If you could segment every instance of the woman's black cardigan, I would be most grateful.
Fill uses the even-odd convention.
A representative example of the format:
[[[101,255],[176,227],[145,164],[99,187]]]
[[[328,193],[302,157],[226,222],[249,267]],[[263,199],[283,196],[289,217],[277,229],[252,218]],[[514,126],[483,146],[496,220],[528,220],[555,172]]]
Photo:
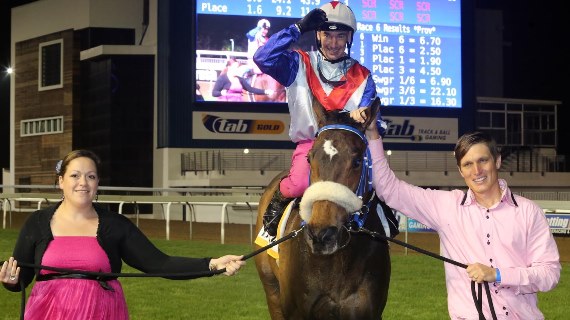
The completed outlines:
[[[135,224],[123,215],[109,211],[96,203],[94,207],[98,215],[99,221],[97,232],[97,241],[106,253],[109,259],[112,273],[121,273],[122,261],[134,268],[146,273],[185,273],[188,275],[167,277],[171,279],[191,279],[208,275],[210,258],[191,258],[170,256],[159,250],[142,232]],[[13,254],[16,261],[40,265],[49,242],[53,240],[50,224],[51,219],[61,202],[51,207],[36,211],[30,215],[21,230]],[[19,280],[24,282],[26,288],[41,270],[21,267]],[[20,291],[20,285],[12,286],[4,285],[9,291]],[[196,272],[200,275],[192,275]]]

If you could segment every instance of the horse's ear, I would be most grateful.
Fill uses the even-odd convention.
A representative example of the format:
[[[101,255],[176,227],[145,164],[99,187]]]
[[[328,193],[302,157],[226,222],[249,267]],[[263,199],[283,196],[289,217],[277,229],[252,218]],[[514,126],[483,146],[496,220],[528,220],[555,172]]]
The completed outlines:
[[[326,111],[325,109],[319,100],[313,94],[313,100],[312,107],[319,127],[323,127],[326,123]]]
[[[380,112],[381,102],[380,98],[376,97],[374,100],[365,111],[366,119],[366,120],[363,124],[362,131],[364,132],[368,126],[369,126],[372,121],[376,121],[378,113]]]

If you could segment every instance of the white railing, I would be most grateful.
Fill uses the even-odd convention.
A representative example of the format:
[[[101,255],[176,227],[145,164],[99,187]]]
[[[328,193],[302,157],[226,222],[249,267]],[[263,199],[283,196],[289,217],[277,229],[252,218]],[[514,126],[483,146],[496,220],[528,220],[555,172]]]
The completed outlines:
[[[196,50],[196,68],[198,73],[201,70],[210,70],[219,71],[223,70],[226,66],[227,61],[231,58],[235,58],[239,61],[243,63],[247,63],[247,52],[224,51],[206,50]],[[198,80],[207,80],[198,78],[198,76],[202,74],[197,74]]]
[[[178,205],[187,208],[190,214],[188,218],[190,239],[192,238],[192,223],[196,221],[196,206],[218,207],[220,220],[220,243],[225,244],[225,224],[230,222],[230,208],[249,210],[250,241],[253,241],[253,228],[257,215],[256,209],[264,189],[258,187],[250,188],[245,187],[239,188],[168,188],[116,187],[102,186],[98,189],[107,193],[113,192],[122,194],[99,194],[97,202],[105,204],[118,204],[120,214],[125,214],[123,205],[130,204],[137,206],[141,204],[159,205],[163,207],[166,233],[166,240],[170,239],[170,233],[171,209],[172,205]],[[7,218],[12,219],[12,212],[39,210],[46,205],[53,204],[61,200],[61,193],[52,186],[40,185],[0,185],[0,204],[3,210],[3,229],[7,227]],[[554,213],[570,213],[570,192],[529,192],[517,192],[517,193],[536,202],[545,212]],[[18,208],[16,203],[33,203],[34,207]],[[138,226],[139,214],[138,209],[134,212]],[[7,190],[20,190],[19,193],[7,192]],[[47,190],[51,191],[38,192],[37,190]],[[173,192],[177,195],[167,195]],[[20,192],[24,189],[28,192]]]
[[[171,209],[172,205],[179,205],[188,209],[190,216],[188,220],[190,224],[189,229],[190,238],[192,238],[192,223],[196,221],[196,206],[211,206],[220,208],[220,234],[221,244],[225,243],[225,224],[230,222],[228,208],[248,209],[250,214],[250,240],[253,241],[252,234],[257,211],[252,210],[258,206],[258,202],[263,190],[259,188],[252,189],[244,188],[137,188],[108,187],[100,186],[99,191],[121,191],[122,195],[104,194],[99,194],[96,202],[104,204],[118,204],[118,212],[124,215],[123,208],[125,204],[133,204],[137,208],[135,212],[137,227],[139,218],[138,205],[144,204],[159,205],[163,208],[166,225],[166,240],[170,239],[170,231]],[[0,195],[0,201],[3,212],[3,228],[6,229],[8,217],[11,225],[13,211],[33,211],[41,209],[45,205],[53,204],[61,200],[61,192],[30,192],[10,193],[6,192],[7,189],[14,190],[21,189],[30,190],[54,190],[54,186],[32,185],[16,185],[8,186],[0,185],[3,191]],[[34,207],[23,208],[16,204],[33,203]],[[144,195],[140,192],[152,193],[152,195]],[[177,193],[177,195],[165,195],[165,193]],[[124,194],[126,193],[139,193],[137,194]]]

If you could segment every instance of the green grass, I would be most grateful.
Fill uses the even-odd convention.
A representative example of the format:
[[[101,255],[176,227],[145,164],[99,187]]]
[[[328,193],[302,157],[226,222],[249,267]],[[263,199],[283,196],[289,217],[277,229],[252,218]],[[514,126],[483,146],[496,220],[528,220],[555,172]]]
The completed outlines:
[[[262,319],[269,319],[263,291],[252,258],[244,269],[235,277],[220,276],[184,281],[175,281],[158,278],[125,278],[121,279],[132,319],[245,319],[249,320]],[[442,261],[414,253],[407,256],[400,254],[392,254],[392,274],[389,298],[383,317],[385,319],[449,319],[447,313],[445,283]],[[226,254],[247,254],[253,250],[249,245],[224,245],[208,242],[173,240],[153,240],[156,245],[164,251],[172,255],[193,256],[218,256]],[[567,308],[567,295],[570,291],[569,278],[569,263],[564,263],[561,280],[556,290],[539,295],[540,308],[547,319],[568,319]],[[20,295],[0,289],[0,319],[19,319]],[[11,253],[17,236],[17,230],[0,230],[0,260],[6,260]],[[138,272],[125,265],[122,272]]]

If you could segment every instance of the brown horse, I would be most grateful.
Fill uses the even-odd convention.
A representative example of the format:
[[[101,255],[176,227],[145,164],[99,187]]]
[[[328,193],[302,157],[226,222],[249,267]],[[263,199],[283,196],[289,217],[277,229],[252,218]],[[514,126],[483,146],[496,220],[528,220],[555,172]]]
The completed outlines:
[[[388,243],[359,232],[353,220],[355,211],[361,213],[360,218],[367,216],[363,225],[366,229],[385,234],[373,204],[367,215],[364,209],[373,192],[366,187],[361,201],[355,194],[370,177],[362,179],[363,173],[368,172],[366,139],[361,135],[370,121],[375,118],[375,114],[367,114],[367,123],[359,124],[351,120],[346,113],[326,113],[320,104],[315,110],[321,129],[309,154],[311,170],[310,187],[306,190],[298,208],[294,208],[283,229],[286,236],[304,226],[297,236],[280,243],[278,249],[278,261],[264,252],[255,256],[256,267],[265,291],[269,312],[272,319],[380,319],[387,300],[391,269]],[[263,215],[281,179],[288,172],[283,172],[272,180],[260,200],[256,228],[258,233],[262,226]],[[377,110],[380,104],[378,99],[368,110]],[[347,125],[338,129],[335,124]]]
[[[286,102],[286,91],[284,86],[270,76],[263,73],[254,75],[251,85],[254,87],[266,90],[268,89],[273,90],[273,94],[269,95],[259,95],[250,93],[249,96],[250,101],[255,102]]]

